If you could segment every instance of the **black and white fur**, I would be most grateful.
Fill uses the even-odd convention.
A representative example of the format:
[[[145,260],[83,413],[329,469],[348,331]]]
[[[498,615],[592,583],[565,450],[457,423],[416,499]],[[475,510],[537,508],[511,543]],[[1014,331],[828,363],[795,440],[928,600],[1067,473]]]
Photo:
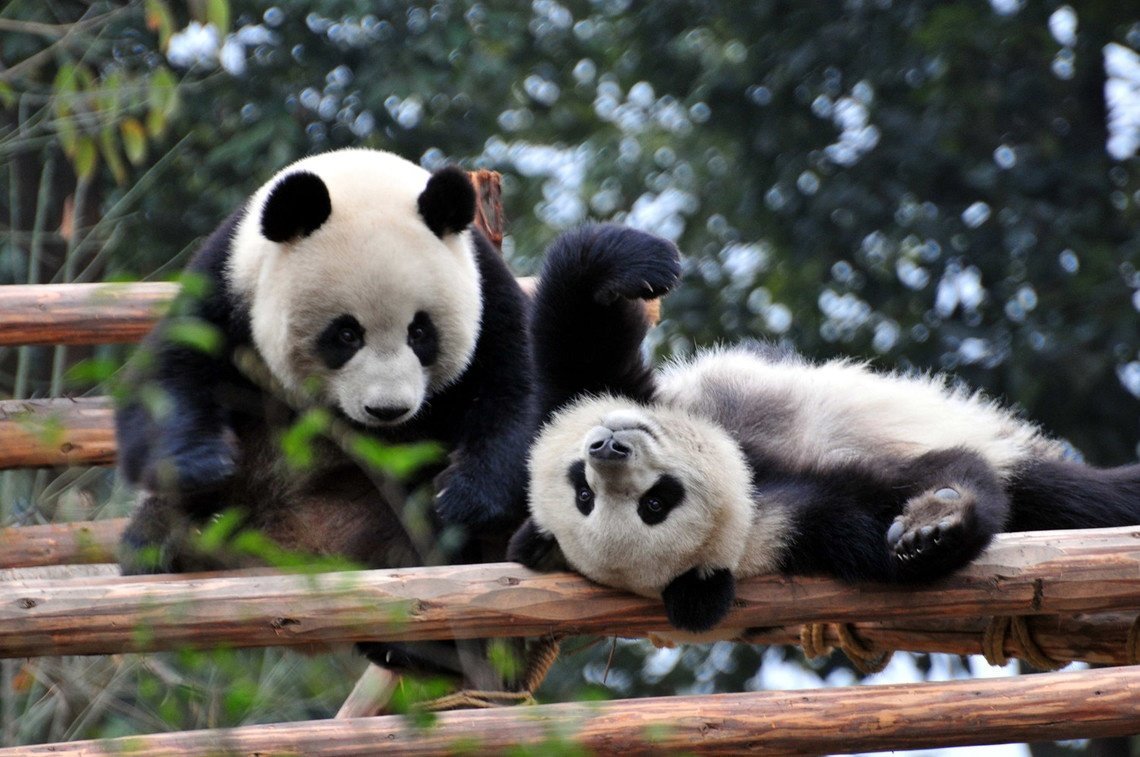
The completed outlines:
[[[513,538],[509,556],[533,567],[555,567],[561,555],[572,568],[601,583],[664,599],[670,623],[683,631],[707,632],[730,610],[736,578],[771,572],[828,574],[849,581],[921,582],[937,579],[973,560],[997,532],[1140,524],[1140,465],[1101,471],[1064,459],[1065,447],[1013,413],[940,377],[874,373],[866,365],[844,359],[815,364],[792,352],[761,344],[711,349],[652,373],[639,350],[648,325],[639,299],[668,291],[678,278],[677,252],[671,245],[638,232],[592,226],[579,232],[588,241],[551,250],[535,297],[534,347],[545,412],[552,413],[530,453],[530,518]]]
[[[243,351],[255,353],[285,396],[303,396],[361,432],[384,442],[440,441],[450,452],[450,464],[441,476],[435,504],[440,519],[478,534],[506,534],[525,516],[525,455],[534,430],[525,297],[499,254],[474,227],[476,193],[466,174],[453,166],[431,173],[391,153],[354,149],[309,156],[278,172],[208,238],[187,267],[206,286],[203,297],[183,296],[142,346],[116,419],[122,475],[140,489],[139,502],[124,536],[123,572],[212,569],[232,564],[196,550],[189,535],[214,514],[233,507],[243,513],[246,524],[289,548],[346,557],[373,568],[422,565],[424,556],[401,522],[402,497],[384,495],[387,484],[328,440],[315,440],[313,464],[296,468],[282,452],[281,437],[297,416],[278,394],[250,381],[234,360]],[[218,348],[206,351],[178,339],[187,323],[214,329]],[[145,547],[158,549],[158,565],[138,559]]]

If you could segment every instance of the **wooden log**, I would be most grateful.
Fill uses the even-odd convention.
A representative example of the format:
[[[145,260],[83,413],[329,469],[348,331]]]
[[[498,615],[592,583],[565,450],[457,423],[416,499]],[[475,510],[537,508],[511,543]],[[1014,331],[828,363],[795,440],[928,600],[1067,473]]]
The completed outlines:
[[[427,728],[401,716],[261,725],[24,747],[21,753],[83,756],[128,752],[178,755],[249,754],[294,754],[325,755],[382,752],[403,755],[473,754],[500,755],[524,745],[539,751],[573,743],[586,753],[636,755],[679,753],[734,754],[753,751],[781,755],[824,754],[1130,735],[1140,731],[1140,668],[1111,668],[1008,678],[791,691],[664,697],[589,703],[568,703],[443,713]]]
[[[294,646],[369,639],[400,640],[533,636],[554,632],[570,634],[638,635],[669,630],[660,601],[600,586],[571,573],[537,574],[514,563],[297,575],[259,572],[99,579],[9,581],[0,586],[0,657],[111,653],[225,645],[237,647]],[[869,584],[850,586],[831,579],[769,575],[740,581],[736,606],[721,628],[725,638],[737,638],[742,629],[809,622],[852,622],[920,617],[940,618],[1003,615],[1056,615],[1134,611],[1140,605],[1140,527],[1074,532],[1042,532],[1001,536],[974,564],[941,581],[922,588]]]
[[[0,401],[0,469],[45,467],[67,465],[112,465],[116,456],[116,443],[113,426],[113,412],[109,399],[102,397]]]
[[[0,308],[3,324],[0,328],[0,345],[49,344],[100,344],[138,341],[148,332],[178,291],[178,284],[158,282],[154,283],[117,283],[38,285],[12,285],[0,287]]]
[[[0,568],[23,568],[54,565],[108,563],[117,562],[116,545],[128,519],[120,518],[104,520],[4,528],[0,530]]]
[[[43,566],[114,562],[117,542],[127,519],[93,521],[0,529],[0,569],[24,569]],[[1075,660],[1100,664],[1128,664],[1132,661],[1125,644],[1136,614],[1111,613],[1098,615],[1040,616],[1028,618],[1030,633],[1047,656],[1060,661]],[[879,650],[888,649],[928,653],[939,652],[964,655],[982,654],[982,639],[989,619],[984,617],[942,618],[900,617],[885,621],[856,623],[853,629],[857,637]],[[801,625],[748,629],[741,639],[749,643],[799,644]],[[833,626],[825,628],[825,643],[838,647],[841,642]],[[1019,649],[1008,642],[1004,652],[1013,657]],[[0,575],[0,580],[10,580],[20,575]],[[1079,532],[1070,537],[1079,539]]]

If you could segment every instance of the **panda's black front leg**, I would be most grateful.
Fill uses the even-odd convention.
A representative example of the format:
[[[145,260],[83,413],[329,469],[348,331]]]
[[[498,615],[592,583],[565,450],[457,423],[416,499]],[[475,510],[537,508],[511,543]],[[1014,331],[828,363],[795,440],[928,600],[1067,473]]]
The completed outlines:
[[[544,418],[581,394],[610,392],[641,401],[651,398],[654,388],[653,373],[642,356],[641,345],[650,325],[642,300],[662,296],[677,284],[681,270],[678,249],[667,240],[631,228],[604,224],[588,225],[562,234],[549,248],[534,300],[531,333],[539,390],[539,410]]]
[[[1004,527],[1009,518],[1010,508],[1009,498],[996,471],[979,455],[966,449],[957,448],[926,453],[908,464],[905,475],[914,494],[908,498],[886,531],[886,543],[894,560],[899,579],[906,581],[933,580],[956,570],[975,558]]]
[[[525,516],[526,468],[527,451],[533,434],[533,426],[527,400],[519,400],[514,410],[503,404],[491,418],[467,419],[464,438],[456,445],[450,456],[451,464],[435,479],[436,509],[444,523],[462,526],[472,534],[485,535],[503,535],[518,525]],[[501,423],[489,429],[485,422],[498,419]],[[477,406],[468,415],[477,414],[484,408]],[[517,411],[518,417],[500,417]]]

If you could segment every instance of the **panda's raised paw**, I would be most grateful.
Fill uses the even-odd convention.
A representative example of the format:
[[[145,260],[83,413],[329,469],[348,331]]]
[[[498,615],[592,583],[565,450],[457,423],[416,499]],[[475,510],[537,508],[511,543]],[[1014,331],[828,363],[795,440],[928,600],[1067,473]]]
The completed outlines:
[[[976,500],[972,492],[961,488],[941,487],[920,494],[907,502],[901,514],[893,521],[886,534],[887,546],[894,558],[899,575],[904,580],[933,580],[951,572],[968,560],[970,552],[964,547],[974,539],[978,526],[975,514]]]
[[[620,299],[650,299],[662,296],[672,290],[679,282],[681,270],[679,252],[673,243],[663,238],[631,228],[619,226],[603,225],[597,228],[594,244],[605,249],[620,260],[620,265],[616,265],[611,269],[612,275],[598,286],[595,297],[600,304],[610,304]]]

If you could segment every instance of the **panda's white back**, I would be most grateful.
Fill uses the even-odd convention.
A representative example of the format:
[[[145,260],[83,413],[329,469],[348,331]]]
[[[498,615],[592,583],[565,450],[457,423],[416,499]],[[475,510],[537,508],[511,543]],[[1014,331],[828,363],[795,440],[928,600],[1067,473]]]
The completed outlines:
[[[814,364],[795,354],[735,347],[708,350],[687,361],[674,362],[660,372],[657,395],[659,401],[697,413],[724,426],[746,450],[806,470],[826,468],[846,463],[895,456],[907,459],[931,450],[964,447],[978,451],[1003,474],[1028,457],[1061,457],[1062,446],[1044,436],[1039,429],[978,394],[949,387],[944,377],[875,373],[864,364],[840,359]]]

